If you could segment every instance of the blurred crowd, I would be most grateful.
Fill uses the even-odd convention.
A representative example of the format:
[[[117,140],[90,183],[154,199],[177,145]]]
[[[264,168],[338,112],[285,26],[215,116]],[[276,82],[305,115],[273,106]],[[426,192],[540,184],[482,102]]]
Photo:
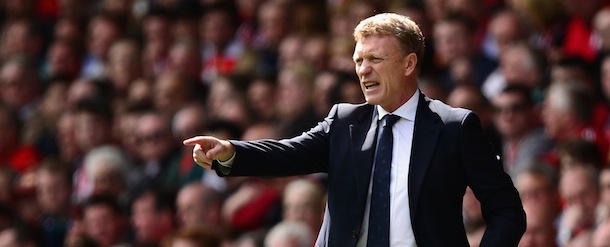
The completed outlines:
[[[246,140],[293,137],[307,130],[324,118],[334,103],[364,103],[352,58],[354,46],[352,31],[359,21],[381,11],[404,14],[418,23],[426,38],[426,50],[421,73],[420,89],[428,96],[454,106],[471,109],[479,115],[482,127],[519,192],[527,215],[527,230],[519,246],[609,246],[610,237],[610,55],[610,0],[133,0],[1,0],[0,13],[0,246],[36,246],[311,247],[317,236],[325,209],[325,174],[283,178],[224,178],[193,163],[191,147],[182,146],[181,140],[197,135],[212,135],[220,138]],[[494,212],[481,212],[476,196],[467,188],[464,198],[464,223],[471,245],[477,247],[485,228],[484,217]]]

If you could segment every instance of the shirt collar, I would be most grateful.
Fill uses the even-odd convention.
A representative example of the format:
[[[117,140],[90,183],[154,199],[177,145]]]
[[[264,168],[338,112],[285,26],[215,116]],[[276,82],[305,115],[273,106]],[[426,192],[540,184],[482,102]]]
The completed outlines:
[[[410,99],[393,112],[392,111],[391,114],[394,114],[399,116],[402,118],[412,121],[414,121],[419,100],[419,89],[417,89]],[[377,105],[378,115],[378,120],[381,120],[385,115],[390,114],[390,113],[381,107],[382,106]]]

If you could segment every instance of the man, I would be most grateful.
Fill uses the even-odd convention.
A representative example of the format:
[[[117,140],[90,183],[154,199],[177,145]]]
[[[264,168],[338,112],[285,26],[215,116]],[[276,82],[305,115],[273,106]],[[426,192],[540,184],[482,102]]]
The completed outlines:
[[[284,221],[304,222],[309,227],[312,234],[316,234],[319,230],[322,223],[322,218],[324,214],[324,206],[325,196],[322,185],[318,182],[312,179],[298,179],[288,183],[283,191],[282,206],[283,206],[282,217]]]
[[[40,167],[36,171],[36,198],[41,214],[38,222],[42,228],[44,235],[45,246],[54,247],[63,246],[63,242],[68,230],[69,225],[71,224],[70,217],[70,213],[71,207],[70,203],[72,188],[72,175],[69,165],[53,158],[49,158],[44,160]]]
[[[592,124],[595,106],[593,92],[581,83],[574,81],[556,81],[551,83],[547,90],[542,107],[542,120],[545,132],[558,147],[573,139],[582,139],[596,144],[602,154],[602,160],[607,160],[610,143],[601,129]],[[558,158],[553,156],[558,154],[553,150],[545,157],[551,163]]]
[[[522,238],[518,246],[519,247],[556,247],[556,230],[554,222],[556,215],[543,204],[524,204],[524,210],[526,211],[527,219],[527,229]]]
[[[159,244],[161,240],[168,236],[175,227],[173,200],[172,196],[163,193],[152,187],[144,189],[135,196],[131,206],[132,213],[130,218],[134,233],[134,242],[138,244],[138,246],[155,246]]]
[[[123,214],[117,202],[112,197],[100,196],[90,197],[83,207],[83,217],[84,233],[92,238],[99,246],[104,247],[116,246],[122,243],[124,238],[125,223]]]
[[[531,97],[531,92],[527,87],[519,85],[509,85],[502,90],[498,95],[493,98],[494,115],[493,118],[495,125],[502,138],[502,153],[503,163],[505,170],[509,175],[514,176],[529,163],[539,158],[545,153],[551,150],[553,144],[544,133],[543,129],[538,127],[536,123],[536,116],[534,103]]]
[[[596,208],[599,202],[598,173],[594,167],[579,165],[563,169],[559,185],[559,191],[561,198],[565,203],[564,207],[561,213],[557,239],[560,246],[571,246],[573,242],[581,237],[593,233],[596,225]]]
[[[319,235],[317,246],[368,246],[408,246],[468,246],[462,219],[462,201],[466,186],[470,186],[480,202],[487,229],[480,246],[516,246],[525,229],[525,216],[518,194],[500,163],[492,153],[481,129],[478,117],[468,110],[452,108],[440,102],[425,97],[417,88],[419,66],[423,51],[423,37],[417,25],[406,17],[394,14],[379,14],[362,21],[355,29],[356,46],[353,58],[361,87],[368,104],[357,105],[343,104],[335,105],[326,119],[309,131],[295,138],[278,141],[268,140],[245,142],[220,140],[209,136],[196,137],[183,141],[188,145],[195,145],[193,155],[196,162],[204,167],[215,169],[222,175],[283,176],[319,172],[328,172],[328,213]],[[392,124],[391,120],[399,120],[393,128],[383,128]],[[392,151],[379,156],[377,161],[373,162],[377,153]],[[376,142],[379,125],[381,138]],[[393,134],[395,146],[389,143]],[[392,158],[392,165],[387,164],[388,158]],[[377,205],[384,200],[386,205]]]
[[[191,182],[180,189],[177,195],[176,202],[178,225],[183,228],[194,227],[218,227],[221,223],[221,195],[212,188],[200,182]]]

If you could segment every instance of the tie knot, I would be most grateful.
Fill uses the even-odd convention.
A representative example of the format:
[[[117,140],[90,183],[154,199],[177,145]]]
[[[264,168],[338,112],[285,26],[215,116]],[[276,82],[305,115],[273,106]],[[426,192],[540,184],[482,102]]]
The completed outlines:
[[[385,119],[385,123],[384,126],[388,127],[392,127],[400,118],[400,116],[392,114],[388,114],[382,118]]]

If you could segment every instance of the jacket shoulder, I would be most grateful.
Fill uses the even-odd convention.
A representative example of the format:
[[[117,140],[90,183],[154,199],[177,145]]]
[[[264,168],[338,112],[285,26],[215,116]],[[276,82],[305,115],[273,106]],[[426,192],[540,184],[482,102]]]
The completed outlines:
[[[360,118],[361,117],[372,116],[374,110],[374,106],[366,103],[359,104],[339,103],[334,106],[331,112],[338,119],[346,119],[354,117]]]
[[[439,100],[431,99],[426,97],[425,101],[431,111],[440,117],[441,120],[446,123],[453,122],[462,122],[472,111],[467,109],[454,107],[450,106]]]

